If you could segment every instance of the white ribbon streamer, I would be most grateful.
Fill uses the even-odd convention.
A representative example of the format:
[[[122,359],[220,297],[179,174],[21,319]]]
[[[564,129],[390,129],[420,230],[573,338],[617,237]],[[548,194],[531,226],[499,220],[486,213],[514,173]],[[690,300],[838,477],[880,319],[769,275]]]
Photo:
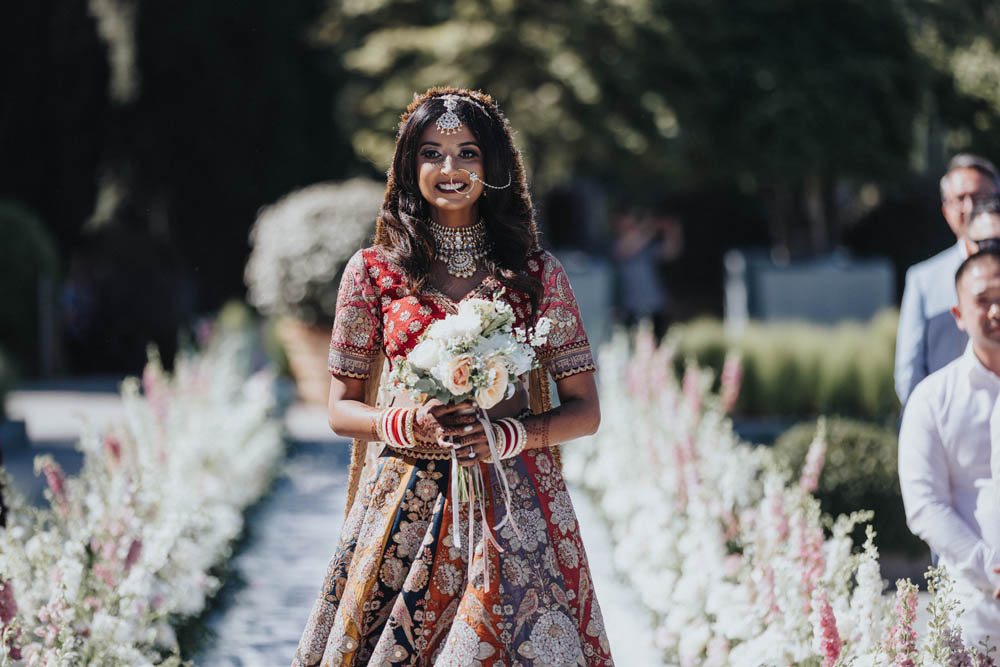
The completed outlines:
[[[501,493],[506,511],[504,518],[491,529],[487,515],[485,502],[486,490],[486,481],[478,464],[470,467],[468,474],[468,515],[467,556],[467,580],[472,583],[472,570],[475,553],[474,532],[476,501],[478,500],[480,519],[482,523],[484,582],[485,590],[490,590],[489,561],[489,548],[491,544],[500,553],[504,552],[492,531],[500,529],[509,522],[516,535],[521,539],[521,534],[512,513],[512,495],[509,484],[503,469],[493,428],[486,411],[481,408],[476,416],[483,427],[495,473],[500,481]],[[451,486],[452,532],[455,549],[462,549],[461,530],[459,516],[461,504],[459,479],[460,469],[456,448],[451,448]]]

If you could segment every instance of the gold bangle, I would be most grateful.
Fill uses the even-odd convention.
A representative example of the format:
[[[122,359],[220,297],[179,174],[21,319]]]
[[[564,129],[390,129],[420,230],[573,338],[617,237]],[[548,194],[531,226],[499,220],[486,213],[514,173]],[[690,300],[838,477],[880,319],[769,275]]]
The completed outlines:
[[[411,448],[416,446],[417,442],[414,435],[414,425],[416,412],[416,408],[411,408],[406,411],[404,427],[407,444]]]
[[[384,421],[386,416],[387,408],[379,412],[376,418],[376,433],[377,437],[380,442],[386,442],[386,436],[384,426]]]

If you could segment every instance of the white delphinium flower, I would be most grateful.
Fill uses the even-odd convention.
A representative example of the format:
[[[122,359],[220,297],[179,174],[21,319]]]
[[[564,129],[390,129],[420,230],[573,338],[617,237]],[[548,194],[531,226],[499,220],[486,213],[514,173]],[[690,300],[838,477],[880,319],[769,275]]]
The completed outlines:
[[[875,532],[870,525],[866,527],[866,539],[863,552],[857,555],[856,585],[851,597],[849,614],[843,616],[854,620],[854,632],[844,635],[851,638],[850,648],[859,657],[881,652],[881,642],[887,631],[889,624],[889,613],[888,604],[883,595],[885,584],[882,578],[878,560],[878,551],[874,544]]]
[[[83,435],[84,466],[78,476],[64,479],[53,473],[63,498],[54,510],[27,509],[14,493],[5,497],[12,504],[8,530],[0,532],[0,570],[14,593],[25,640],[38,636],[40,643],[23,645],[26,663],[81,664],[83,654],[94,664],[149,664],[158,651],[145,655],[156,644],[156,625],[168,617],[197,613],[219,583],[205,573],[228,555],[228,545],[242,527],[241,509],[263,492],[282,450],[279,427],[268,415],[273,402],[266,374],[248,380],[246,344],[223,338],[198,357],[178,357],[175,376],[169,377],[154,359],[143,376],[143,394],[136,379],[123,384],[124,423],[101,439],[90,429]]]
[[[855,525],[871,517],[861,511],[835,520],[828,538],[818,501],[780,468],[768,448],[757,448],[739,440],[717,408],[719,401],[704,396],[707,373],[692,374],[687,397],[669,370],[672,351],[656,347],[652,335],[638,335],[633,343],[620,333],[600,351],[602,372],[598,379],[603,415],[601,431],[564,449],[564,475],[596,495],[613,540],[615,568],[636,588],[641,603],[656,616],[655,640],[671,663],[747,665],[772,664],[818,664],[884,665],[889,621],[871,528],[863,552],[856,555],[850,535]],[[953,631],[957,611],[943,582],[932,612],[941,617],[942,631],[922,648],[923,664],[946,664],[951,657],[966,659],[972,655]]]

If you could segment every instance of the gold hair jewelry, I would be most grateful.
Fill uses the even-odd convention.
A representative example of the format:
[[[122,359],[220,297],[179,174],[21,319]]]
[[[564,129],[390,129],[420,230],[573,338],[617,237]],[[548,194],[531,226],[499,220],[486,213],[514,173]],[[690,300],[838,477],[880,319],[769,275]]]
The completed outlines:
[[[446,111],[438,118],[435,124],[437,128],[442,134],[449,135],[454,135],[461,131],[463,127],[463,123],[455,111],[457,104],[458,97],[454,95],[447,95],[443,97],[444,106]]]
[[[434,240],[436,249],[435,259],[445,264],[448,273],[457,278],[468,278],[474,274],[481,260],[489,254],[491,246],[486,235],[485,221],[481,220],[470,226],[454,228],[443,226],[428,220],[428,228]]]

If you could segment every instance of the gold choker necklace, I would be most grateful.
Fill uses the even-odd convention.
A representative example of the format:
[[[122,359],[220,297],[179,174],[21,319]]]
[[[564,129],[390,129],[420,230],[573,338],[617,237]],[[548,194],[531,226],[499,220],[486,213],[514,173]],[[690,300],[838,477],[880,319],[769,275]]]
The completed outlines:
[[[445,264],[448,273],[457,278],[469,278],[475,273],[481,260],[489,254],[491,247],[486,235],[485,222],[481,220],[473,225],[455,228],[443,226],[432,221],[428,221],[428,227],[435,243],[436,251],[435,259]]]

